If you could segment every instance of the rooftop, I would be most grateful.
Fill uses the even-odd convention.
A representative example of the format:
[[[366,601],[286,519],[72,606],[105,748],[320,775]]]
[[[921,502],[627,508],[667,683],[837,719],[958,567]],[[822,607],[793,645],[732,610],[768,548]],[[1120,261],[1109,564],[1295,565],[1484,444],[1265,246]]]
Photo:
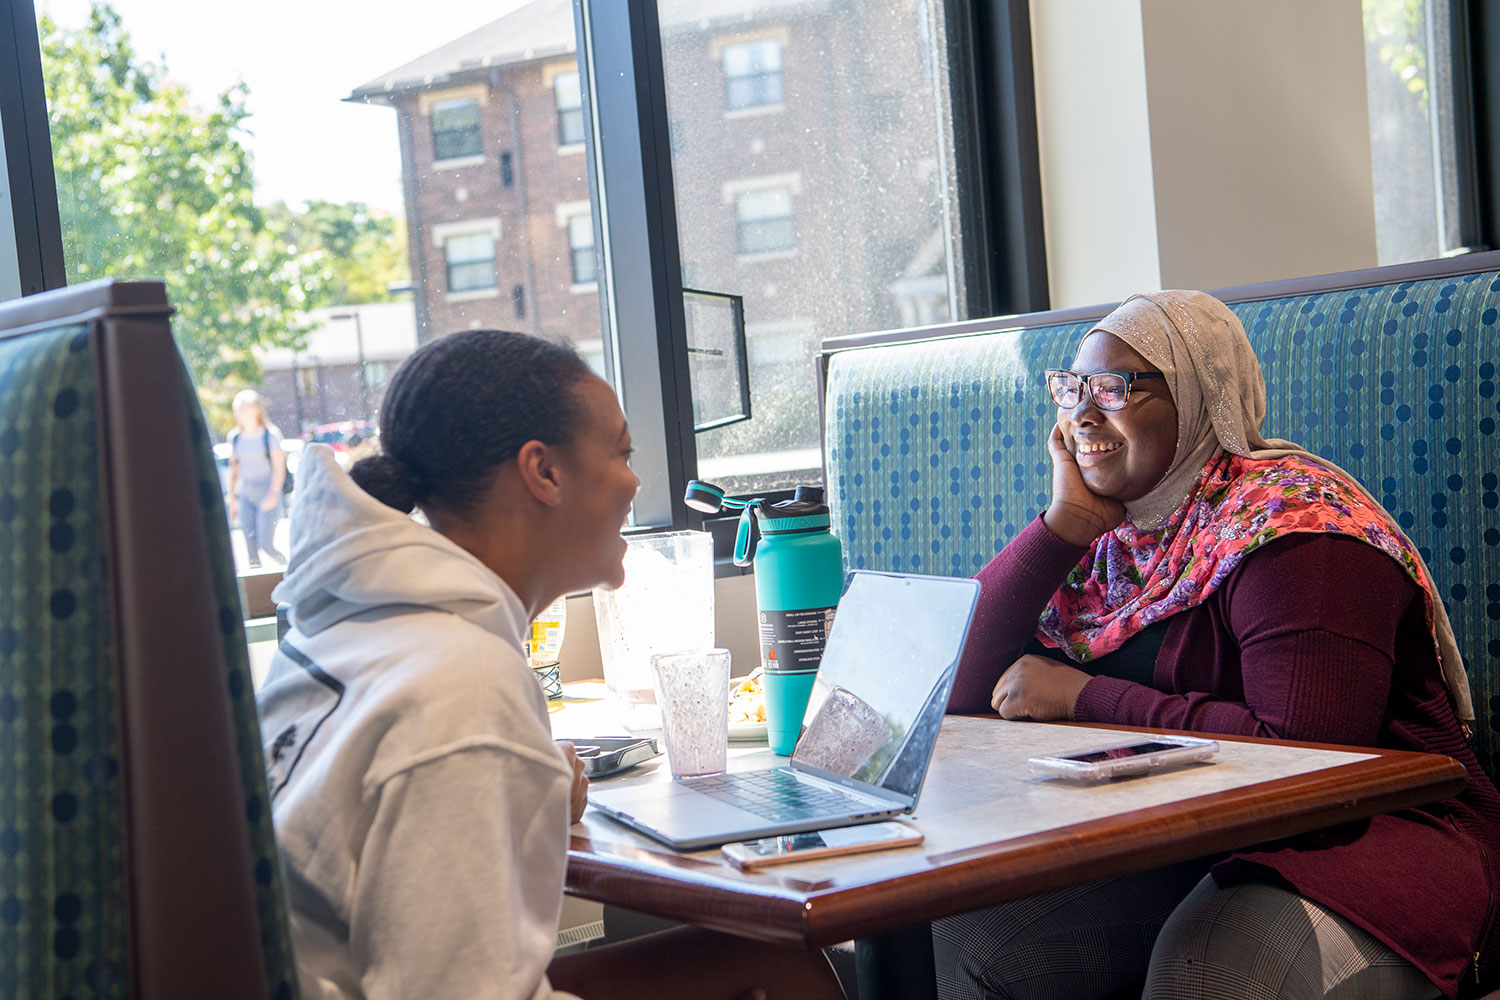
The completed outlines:
[[[514,64],[575,52],[573,0],[534,0],[514,11],[355,88],[347,100],[383,104],[388,94],[424,88],[492,67]],[[794,11],[827,9],[831,0],[713,0],[711,17],[700,0],[659,0],[659,19],[666,30],[700,30],[759,21],[770,15],[784,16]]]

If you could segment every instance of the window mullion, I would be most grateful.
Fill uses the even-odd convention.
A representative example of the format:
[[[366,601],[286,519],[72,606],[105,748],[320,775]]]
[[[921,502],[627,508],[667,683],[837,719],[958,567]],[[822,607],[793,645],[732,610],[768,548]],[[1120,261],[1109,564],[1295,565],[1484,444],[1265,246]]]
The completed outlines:
[[[642,482],[635,504],[635,525],[683,528],[700,520],[681,502],[687,479],[696,473],[696,460],[685,319],[664,79],[656,0],[574,0],[587,164],[596,230],[603,266],[598,282],[601,312],[606,329],[605,366],[621,395],[636,447],[634,466]]]

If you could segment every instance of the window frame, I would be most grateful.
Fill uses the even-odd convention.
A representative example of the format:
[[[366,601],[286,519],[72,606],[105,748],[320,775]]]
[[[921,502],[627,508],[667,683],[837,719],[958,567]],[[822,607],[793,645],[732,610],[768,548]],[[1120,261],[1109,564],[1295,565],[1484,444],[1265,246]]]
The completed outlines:
[[[792,187],[777,185],[751,188],[739,191],[735,196],[735,230],[736,252],[743,260],[771,256],[782,256],[795,253],[798,244],[796,222],[795,194]],[[747,219],[744,210],[748,201],[770,195],[784,195],[787,209],[784,215],[759,215]],[[746,233],[780,232],[783,228],[790,234],[783,242],[767,246],[746,246]]]
[[[784,102],[784,50],[780,39],[775,37],[763,37],[724,45],[720,53],[719,63],[724,83],[724,106],[727,114],[755,109],[781,107]],[[729,55],[732,51],[760,48],[768,45],[774,47],[777,57],[775,71],[768,71],[763,67],[757,72],[730,74]],[[748,88],[751,100],[742,100],[735,97],[735,84],[754,84]],[[771,99],[764,94],[766,81],[775,80],[775,96]]]
[[[497,250],[497,241],[493,233],[487,230],[477,229],[471,232],[448,232],[442,236],[445,276],[445,287],[448,295],[465,295],[481,292],[488,292],[498,289],[498,275],[496,270]],[[450,250],[451,244],[455,241],[476,238],[487,239],[489,247],[489,256],[468,258],[455,261]],[[453,280],[456,266],[477,270],[474,265],[487,264],[488,284],[455,287]]]
[[[583,108],[582,91],[582,72],[559,73],[553,78],[552,85],[557,120],[558,148],[571,148],[585,143],[588,130]],[[576,88],[579,92],[579,104],[564,107],[559,85],[569,77],[574,77],[578,82]],[[575,130],[577,135],[573,137]]]
[[[595,239],[592,223],[588,213],[580,213],[568,217],[565,226],[568,238],[570,257],[570,272],[572,284],[575,288],[596,286],[598,278],[598,268]],[[578,222],[585,222],[590,239],[588,245],[580,245],[574,241]],[[580,263],[586,264],[586,272],[581,272]]]
[[[601,312],[612,329],[626,333],[606,337],[605,366],[627,404],[638,449],[635,466],[643,481],[633,525],[637,530],[707,526],[716,536],[716,551],[728,552],[734,518],[703,519],[680,500],[696,465],[668,119],[656,0],[573,0],[581,119],[594,222]],[[960,213],[950,224],[964,227],[960,312],[975,317],[1042,310],[1047,304],[1028,0],[996,4],[974,0],[943,0],[937,14],[945,29],[953,102],[962,119],[955,127]],[[0,273],[13,260],[23,294],[64,286],[66,279],[35,13],[28,0],[0,0],[0,113],[7,169],[0,176],[0,195],[9,195],[15,227],[14,246],[0,244]],[[607,177],[599,170],[600,157],[611,164]],[[612,83],[602,94],[596,81],[604,79]]]
[[[441,165],[457,160],[472,161],[476,158],[482,158],[484,150],[482,112],[481,103],[477,97],[462,96],[435,101],[428,107],[428,121],[432,139],[434,165]],[[450,128],[438,129],[437,120],[440,111],[453,109],[459,105],[472,105],[474,113],[473,125],[458,129]],[[472,150],[466,145],[463,151],[444,154],[440,152],[440,137],[456,135],[472,135]]]

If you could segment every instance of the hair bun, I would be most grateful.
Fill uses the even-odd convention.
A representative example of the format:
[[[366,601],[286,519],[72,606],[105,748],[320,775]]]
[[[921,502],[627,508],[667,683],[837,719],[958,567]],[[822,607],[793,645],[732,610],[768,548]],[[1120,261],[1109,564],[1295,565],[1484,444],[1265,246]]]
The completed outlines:
[[[364,491],[381,502],[404,513],[410,513],[424,496],[420,480],[409,467],[386,454],[377,454],[358,460],[349,471],[350,478]]]

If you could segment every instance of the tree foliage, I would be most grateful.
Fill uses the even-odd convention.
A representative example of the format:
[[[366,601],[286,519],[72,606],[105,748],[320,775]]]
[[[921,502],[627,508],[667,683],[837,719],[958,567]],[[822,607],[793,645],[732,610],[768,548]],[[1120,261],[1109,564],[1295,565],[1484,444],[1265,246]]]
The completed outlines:
[[[1426,34],[1426,0],[1362,0],[1362,13],[1367,41],[1377,45],[1380,60],[1404,82],[1409,91],[1417,97],[1424,114],[1429,105]]]
[[[41,42],[66,262],[71,283],[107,276],[163,278],[175,307],[174,330],[196,382],[204,386],[253,382],[259,376],[251,351],[258,346],[292,344],[302,332],[298,316],[322,294],[314,263],[275,237],[253,200],[252,158],[244,145],[247,89],[241,83],[219,95],[211,108],[194,107],[186,90],[161,67],[140,58],[114,9],[97,3],[83,29],[65,30],[45,15],[41,20]]]
[[[359,202],[342,203],[314,200],[307,203],[306,210],[298,213],[279,201],[266,209],[268,225],[289,245],[315,265],[323,299],[330,304],[361,304],[391,300],[388,285],[409,280],[405,221]]]
[[[389,299],[386,285],[407,277],[405,223],[358,203],[313,202],[302,212],[278,203],[263,210],[254,203],[253,161],[247,146],[247,88],[241,83],[216,96],[210,106],[200,107],[165,68],[140,57],[115,9],[96,2],[84,27],[66,30],[44,14],[40,31],[66,266],[72,284],[108,276],[164,279],[175,313],[173,328],[212,423],[221,431],[231,424],[227,402],[235,390],[260,381],[255,348],[298,346],[307,331],[306,311],[321,305],[371,302]]]

